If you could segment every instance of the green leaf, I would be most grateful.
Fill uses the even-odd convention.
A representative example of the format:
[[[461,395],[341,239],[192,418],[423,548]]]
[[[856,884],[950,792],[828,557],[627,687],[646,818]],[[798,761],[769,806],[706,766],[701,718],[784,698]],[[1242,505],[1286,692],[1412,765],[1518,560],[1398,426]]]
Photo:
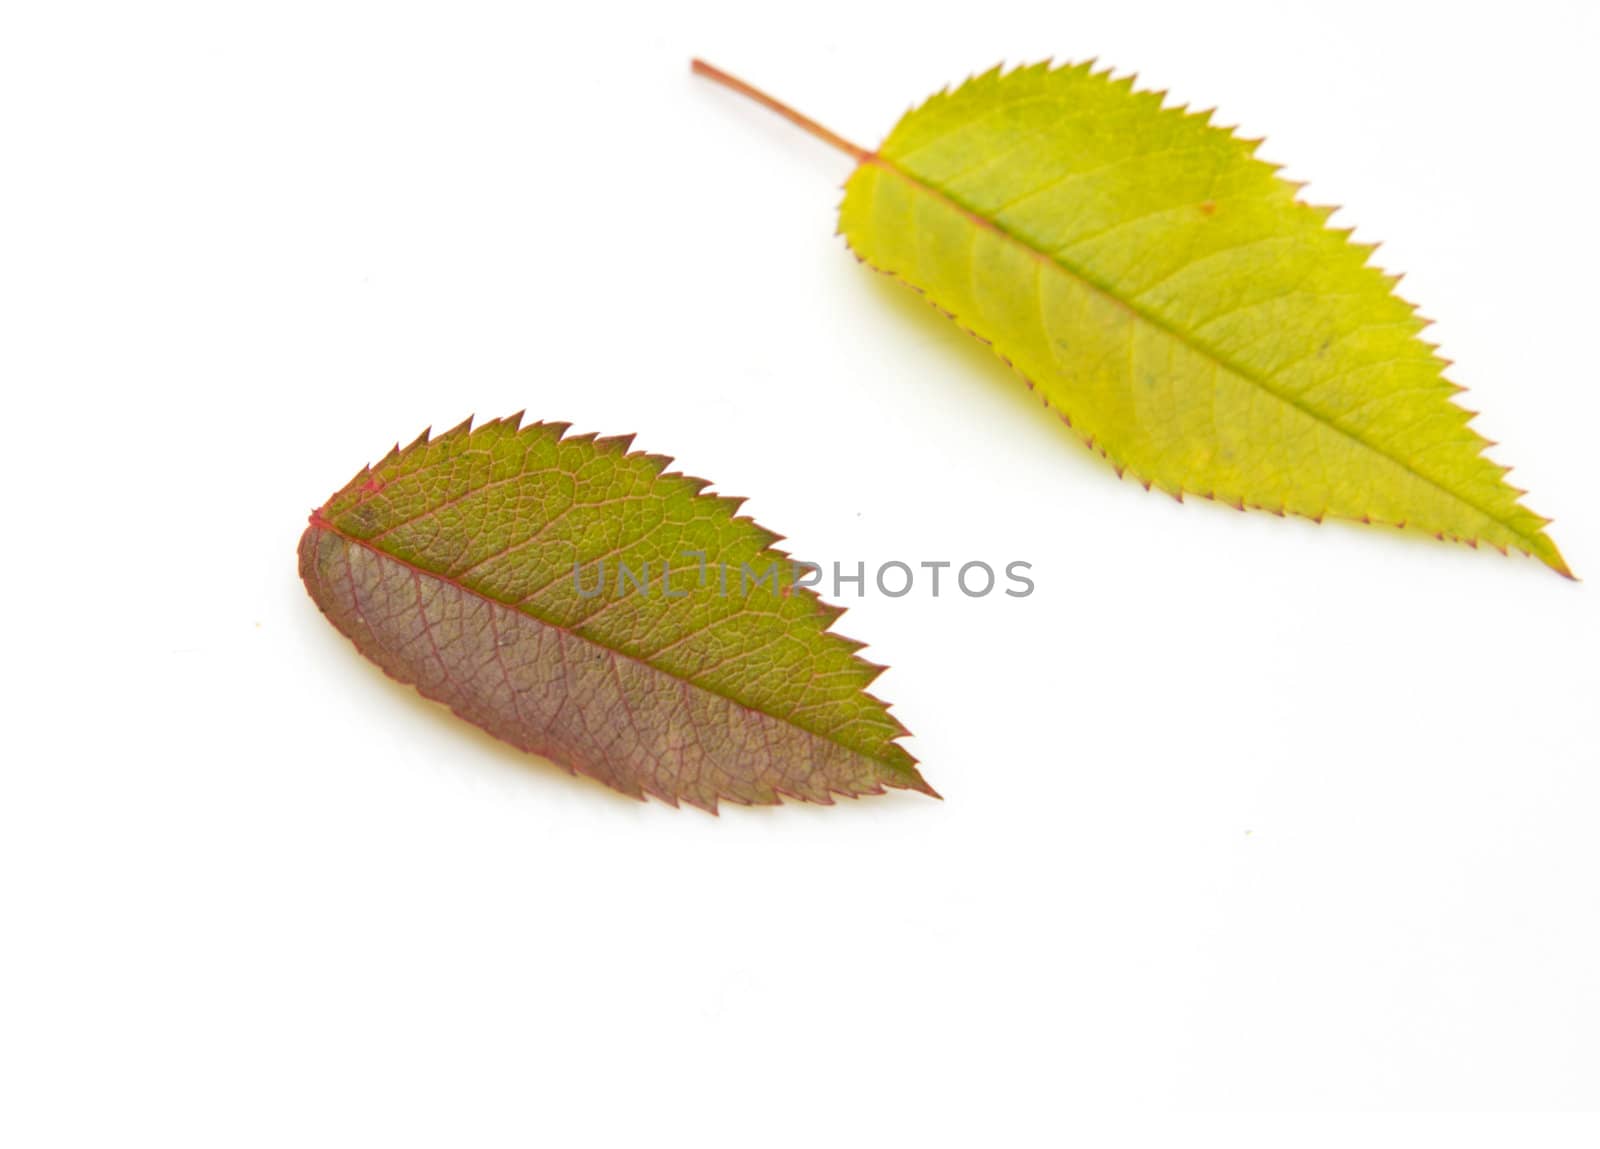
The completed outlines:
[[[1461,389],[1443,377],[1445,363],[1420,336],[1428,322],[1394,293],[1395,279],[1368,264],[1372,249],[1325,225],[1332,209],[1303,204],[1275,167],[1253,157],[1258,144],[1209,125],[1209,113],[1190,113],[1087,64],[988,72],[906,114],[875,154],[861,149],[715,69],[696,61],[696,70],[758,99],[857,159],[840,211],[840,231],[860,259],[910,285],[1014,368],[1086,443],[1145,486],[1320,520],[1326,516],[1411,527],[1444,538],[1526,552],[1571,576],[1541,518],[1525,507],[1452,396]]]
[[[772,805],[785,796],[821,803],[896,787],[933,793],[897,740],[907,731],[865,687],[883,670],[855,655],[862,645],[827,631],[843,609],[824,604],[798,583],[789,557],[771,546],[777,537],[736,512],[742,500],[703,493],[706,481],[667,472],[668,458],[628,451],[631,438],[564,437],[567,424],[520,425],[520,416],[471,429],[470,421],[432,440],[425,436],[358,474],[313,515],[299,545],[300,574],[326,616],[381,668],[499,738],[640,798],[646,794],[715,811],[718,801]]]

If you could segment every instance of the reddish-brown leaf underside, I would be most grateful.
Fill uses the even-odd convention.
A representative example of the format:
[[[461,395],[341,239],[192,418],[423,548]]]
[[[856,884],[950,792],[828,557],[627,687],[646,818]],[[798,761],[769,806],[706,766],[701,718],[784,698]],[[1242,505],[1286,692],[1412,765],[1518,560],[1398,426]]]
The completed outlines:
[[[827,629],[842,612],[801,587],[716,579],[692,562],[651,571],[658,593],[580,595],[574,564],[592,586],[597,563],[626,563],[634,571],[692,552],[705,553],[710,568],[788,564],[773,535],[735,512],[742,501],[704,493],[705,481],[666,471],[668,458],[626,450],[632,438],[566,437],[566,424],[521,425],[519,416],[472,429],[470,421],[436,438],[423,437],[360,473],[313,514],[299,545],[300,572],[310,594],[332,623],[383,670],[496,737],[630,794],[716,810],[719,801],[772,805],[787,797],[819,803],[901,787],[935,795],[897,740],[906,730],[865,687],[883,669],[855,655],[860,645]]]

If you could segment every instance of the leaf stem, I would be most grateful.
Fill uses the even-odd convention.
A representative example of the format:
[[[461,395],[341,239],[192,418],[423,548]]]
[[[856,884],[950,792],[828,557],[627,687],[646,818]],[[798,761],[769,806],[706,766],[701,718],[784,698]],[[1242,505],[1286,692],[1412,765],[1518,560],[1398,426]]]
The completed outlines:
[[[859,163],[870,160],[874,153],[862,148],[749,84],[696,57],[691,64],[692,71],[745,96],[783,117],[810,134],[851,157]]]

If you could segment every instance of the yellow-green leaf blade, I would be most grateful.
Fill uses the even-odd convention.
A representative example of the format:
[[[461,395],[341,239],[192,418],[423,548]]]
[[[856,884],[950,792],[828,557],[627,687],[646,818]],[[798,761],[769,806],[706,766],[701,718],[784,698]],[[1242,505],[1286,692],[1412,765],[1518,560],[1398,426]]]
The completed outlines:
[[[1368,264],[1369,250],[1324,225],[1328,211],[1303,204],[1273,167],[1254,158],[1254,145],[1108,75],[1080,67],[988,73],[910,112],[849,180],[840,229],[859,257],[913,285],[1014,367],[1092,444],[1147,485],[1283,512],[1393,523],[1446,537],[1524,551],[1569,574],[1540,517],[1523,506],[1469,423],[1411,305],[1394,295],[1393,280]]]

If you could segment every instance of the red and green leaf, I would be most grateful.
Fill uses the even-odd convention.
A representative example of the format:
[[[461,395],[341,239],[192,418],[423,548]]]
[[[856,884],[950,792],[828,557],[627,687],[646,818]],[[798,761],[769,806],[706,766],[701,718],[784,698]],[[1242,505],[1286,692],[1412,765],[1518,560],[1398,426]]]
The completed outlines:
[[[386,672],[508,743],[635,795],[716,810],[718,803],[773,804],[786,797],[820,803],[899,787],[934,794],[898,740],[907,731],[866,688],[883,669],[858,657],[859,644],[829,631],[841,611],[794,582],[789,557],[771,545],[779,538],[737,513],[741,500],[704,493],[707,482],[667,470],[668,458],[628,450],[631,437],[566,436],[565,424],[520,425],[520,416],[423,438],[362,471],[312,515],[299,547],[301,577],[328,619]],[[615,575],[624,565],[634,578],[623,584]]]

